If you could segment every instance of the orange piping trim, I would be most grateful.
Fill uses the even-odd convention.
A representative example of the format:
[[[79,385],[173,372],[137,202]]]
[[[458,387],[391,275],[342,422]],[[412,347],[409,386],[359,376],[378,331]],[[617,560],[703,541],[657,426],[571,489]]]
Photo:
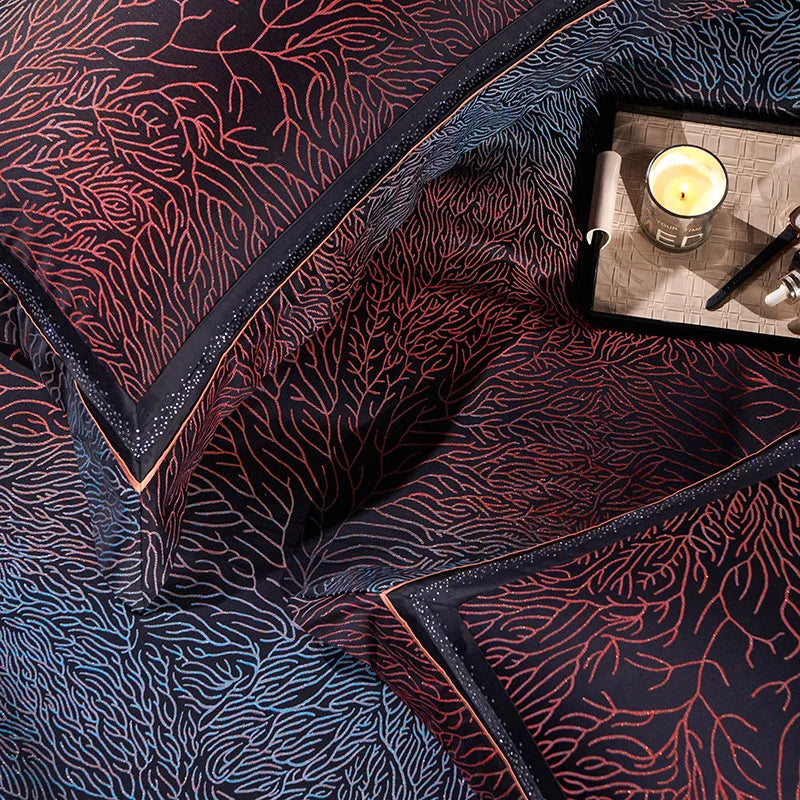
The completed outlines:
[[[474,710],[472,705],[464,696],[441,666],[431,657],[428,651],[415,635],[408,624],[398,613],[388,597],[389,589],[381,593],[380,597],[390,612],[406,631],[432,664],[441,674],[445,680],[460,699],[491,744],[496,753],[505,764],[514,782],[517,786],[523,799],[529,797],[528,793],[524,790],[511,765],[504,753],[500,749],[492,734],[487,729]]]

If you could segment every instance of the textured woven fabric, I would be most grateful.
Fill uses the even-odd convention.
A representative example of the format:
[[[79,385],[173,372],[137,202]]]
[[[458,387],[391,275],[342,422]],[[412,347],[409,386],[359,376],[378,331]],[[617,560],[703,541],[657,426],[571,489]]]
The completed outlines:
[[[729,14],[728,4],[619,1],[575,24],[472,100],[407,159],[292,277],[224,359],[199,407],[144,492],[134,492],[91,414],[94,402],[74,389],[80,363],[57,357],[11,293],[0,296],[0,763],[0,797],[14,800],[165,799],[462,800],[561,791],[571,798],[710,796],[715,788],[760,799],[792,785],[797,763],[793,705],[796,474],[790,469],[748,488],[751,478],[710,500],[593,547],[586,552],[475,592],[463,618],[528,739],[525,749],[497,746],[502,729],[475,724],[481,692],[466,696],[430,646],[421,647],[384,602],[403,582],[536,547],[658,500],[754,456],[798,426],[798,357],[717,344],[610,331],[588,324],[577,310],[575,276],[601,96],[609,89],[651,99],[798,117],[793,54],[797,52],[797,10],[789,1],[763,0]],[[702,675],[716,684],[712,707],[720,725],[693,705],[684,731],[649,698],[685,704],[698,657],[714,637],[713,666]],[[136,614],[118,598],[151,605]],[[604,608],[577,618],[576,604]],[[543,651],[560,635],[566,647]]]
[[[250,521],[234,512],[219,486],[213,462],[199,470],[193,484],[182,549],[170,589],[145,615],[132,612],[115,598],[99,567],[86,500],[64,413],[28,368],[4,355],[0,359],[0,628],[0,796],[5,800],[120,800],[320,799],[377,800],[467,800],[472,796],[439,746],[397,698],[363,665],[299,631],[288,617],[280,566],[257,556]],[[278,523],[263,536],[281,535]]]
[[[644,537],[641,549],[637,539],[486,591],[465,565],[559,538],[663,498],[749,457],[797,427],[797,358],[707,342],[669,339],[592,328],[573,313],[573,204],[581,186],[580,147],[592,137],[592,108],[607,90],[657,102],[691,101],[696,87],[714,86],[714,96],[744,107],[743,84],[755,110],[796,114],[796,98],[773,78],[788,71],[797,37],[794,26],[781,25],[767,47],[752,45],[796,10],[765,3],[733,17],[710,20],[621,53],[597,73],[546,101],[423,193],[416,213],[383,251],[365,307],[381,296],[381,325],[395,311],[397,320],[416,320],[431,291],[393,288],[425,262],[439,286],[455,286],[475,253],[476,270],[465,282],[486,304],[443,316],[471,321],[481,333],[427,339],[408,333],[416,345],[449,366],[461,355],[475,370],[456,396],[443,379],[428,373],[438,398],[454,398],[424,459],[414,460],[414,444],[425,441],[423,424],[408,435],[406,480],[382,484],[380,494],[328,524],[311,551],[312,584],[297,601],[299,619],[310,631],[368,661],[434,730],[483,796],[516,796],[530,787],[515,785],[508,765],[474,769],[469,753],[512,753],[473,721],[482,717],[480,681],[443,700],[436,682],[421,676],[424,659],[445,686],[476,659],[441,665],[451,629],[421,646],[408,632],[423,611],[396,618],[381,595],[403,584],[464,566],[464,593],[478,595],[459,611],[506,697],[497,714],[502,720],[515,713],[566,797],[703,797],[724,784],[734,796],[790,796],[796,784],[794,702],[737,704],[737,674],[742,673],[741,691],[753,699],[789,678],[793,665],[793,612],[782,598],[794,596],[794,473],[726,501],[719,500]],[[664,679],[703,655],[705,645],[721,657],[730,692],[711,690],[722,728],[694,708],[683,739],[672,737],[678,707],[691,700],[691,672],[675,675],[661,695],[644,678],[651,666]],[[742,715],[725,759],[738,753],[750,766],[716,763],[730,713]],[[443,214],[459,222],[464,250],[435,232]],[[740,628],[765,645],[755,666],[737,632]],[[631,607],[649,608],[672,590],[672,600],[636,622]],[[420,257],[412,243],[428,236],[436,255]],[[747,78],[721,71],[735,54]],[[761,592],[773,614],[753,618]],[[683,555],[677,537],[687,537],[699,551]],[[497,349],[483,361],[472,356],[471,345],[483,354],[493,340]],[[597,604],[597,620],[579,627],[592,602]],[[679,55],[702,50],[705,59],[688,62]],[[716,619],[720,603],[730,606],[727,621]],[[463,293],[454,296],[454,307],[467,308]],[[780,736],[788,754],[775,761]],[[507,290],[526,286],[525,301]],[[424,419],[420,395],[415,420]]]
[[[266,358],[329,318],[349,280],[340,272],[324,297],[302,299],[296,319],[287,318],[293,294],[289,288],[267,309],[262,307],[316,245],[388,169],[435,124],[519,50],[531,46],[586,5],[545,2],[540,10],[523,1],[492,3],[303,4],[290,8],[192,3],[41,3],[28,13],[24,4],[7,3],[0,18],[0,89],[7,109],[3,116],[0,272],[64,366],[67,398],[78,448],[94,453],[99,436],[107,441],[90,469],[106,478],[89,492],[97,519],[115,518],[114,581],[125,600],[140,605],[153,597],[162,583],[179,533],[185,486],[219,420],[248,393]],[[238,339],[254,314],[256,326]]]

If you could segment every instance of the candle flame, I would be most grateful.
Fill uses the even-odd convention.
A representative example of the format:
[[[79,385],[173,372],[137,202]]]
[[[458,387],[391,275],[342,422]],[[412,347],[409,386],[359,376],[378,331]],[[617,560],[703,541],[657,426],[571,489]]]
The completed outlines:
[[[684,201],[689,190],[689,187],[688,182],[682,185],[680,193],[680,197],[681,201]]]

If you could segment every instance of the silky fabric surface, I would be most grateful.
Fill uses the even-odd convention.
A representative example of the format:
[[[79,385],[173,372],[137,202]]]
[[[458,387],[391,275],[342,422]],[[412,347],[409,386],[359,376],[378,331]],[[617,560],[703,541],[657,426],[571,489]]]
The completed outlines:
[[[406,580],[548,541],[661,498],[753,454],[797,425],[797,358],[734,347],[610,332],[587,324],[577,311],[575,287],[584,146],[592,142],[599,93],[610,87],[658,100],[706,100],[727,108],[796,114],[792,70],[797,10],[787,3],[760,2],[729,16],[704,19],[712,9],[691,6],[692,26],[658,16],[648,4],[620,3],[573,32],[604,46],[604,58],[580,60],[556,82],[574,39],[559,39],[538,65],[550,84],[528,111],[466,158],[457,147],[421,196],[413,214],[362,263],[356,279],[333,305],[324,280],[305,320],[251,369],[226,418],[216,417],[168,501],[188,497],[187,520],[171,542],[173,571],[163,570],[164,594],[138,615],[119,604],[100,568],[81,479],[66,416],[25,361],[35,355],[56,391],[64,374],[45,350],[22,352],[18,310],[4,306],[7,362],[3,374],[4,520],[0,582],[2,632],[0,793],[13,798],[178,797],[468,798],[474,795],[408,705],[433,729],[483,797],[518,791],[498,753],[475,726],[472,714],[425,653],[394,643],[379,593]],[[567,792],[590,796],[617,791],[618,777],[589,773],[593,757],[614,763],[601,738],[577,731],[547,763]],[[731,567],[719,543],[747,541],[742,563],[764,550],[737,525],[722,537],[710,523],[700,528],[710,559],[708,586],[722,584]],[[792,500],[792,475],[758,494],[757,508],[778,518],[770,537],[788,552],[792,541],[784,525]],[[377,665],[400,699],[366,667],[299,631],[286,608],[291,594],[297,618],[312,632]],[[502,675],[534,730],[542,716],[542,695],[515,693],[511,676]],[[307,271],[300,286],[346,266],[333,245],[315,262],[334,265],[328,273]],[[585,712],[577,695],[564,691],[560,713]],[[754,610],[743,602],[732,618],[747,627]],[[649,780],[629,767],[627,791]],[[654,531],[640,535],[653,550],[665,545]],[[757,494],[751,489],[734,506],[745,513]],[[731,71],[731,49],[740,53],[741,75]],[[475,607],[473,629],[481,628],[481,607]],[[590,688],[602,692],[603,671]],[[520,658],[534,659],[522,640]]]

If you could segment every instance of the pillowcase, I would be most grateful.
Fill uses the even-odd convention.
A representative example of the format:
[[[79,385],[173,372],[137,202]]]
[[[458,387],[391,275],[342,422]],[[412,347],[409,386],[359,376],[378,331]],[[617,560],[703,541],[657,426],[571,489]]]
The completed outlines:
[[[565,87],[638,38],[680,26],[693,16],[723,9],[736,3],[698,4],[542,0],[529,10],[503,0],[457,7],[430,0],[395,4],[390,11],[335,3],[320,19],[262,20],[250,6],[225,5],[193,16],[170,4],[144,4],[109,13],[90,7],[77,19],[55,2],[33,17],[9,8],[0,18],[10,53],[0,80],[8,98],[3,117],[10,133],[0,138],[0,277],[17,297],[19,346],[60,401],[68,416],[94,522],[101,561],[119,597],[137,608],[154,598],[168,575],[179,534],[188,480],[221,419],[253,392],[263,376],[330,320],[358,285],[361,264],[412,209],[420,186],[453,166],[461,155],[516,120],[543,94]],[[309,58],[327,49],[338,54],[322,81]],[[202,42],[217,42],[213,54]],[[287,61],[287,40],[295,57]]]
[[[367,661],[441,740],[481,798],[711,796],[719,785],[743,796],[790,796],[797,786],[798,703],[790,688],[800,666],[798,613],[800,546],[795,532],[800,513],[800,436],[794,435],[749,461],[652,506],[627,514],[598,527],[501,558],[424,575],[350,574],[347,586],[330,583],[298,600],[298,620],[309,631]]]

